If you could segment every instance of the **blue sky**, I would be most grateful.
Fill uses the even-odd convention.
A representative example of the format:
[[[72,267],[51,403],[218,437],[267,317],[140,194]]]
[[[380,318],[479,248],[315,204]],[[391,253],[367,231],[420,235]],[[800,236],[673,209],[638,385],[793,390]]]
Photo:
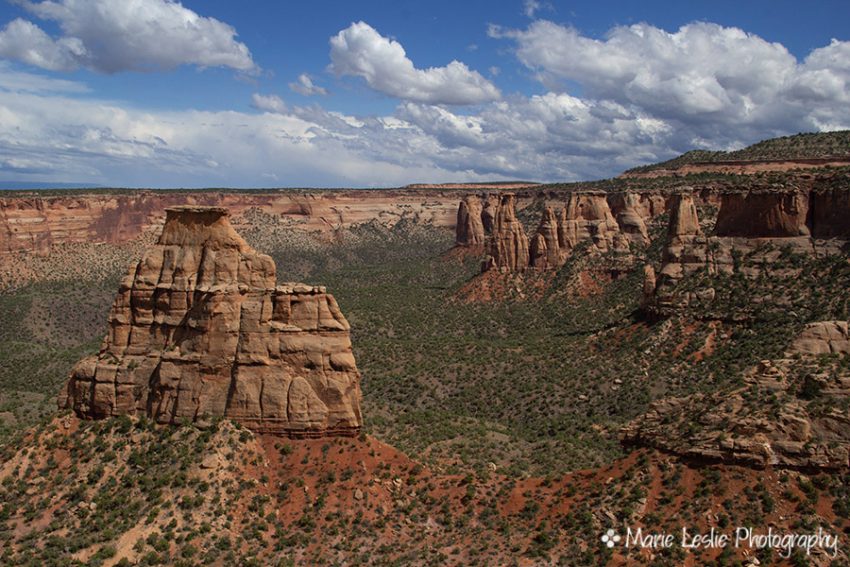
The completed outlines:
[[[18,0],[0,4],[0,182],[73,182],[138,187],[394,186],[414,182],[508,179],[575,180],[612,176],[633,165],[665,159],[692,148],[729,149],[781,134],[850,128],[850,36],[850,2],[699,2],[532,2],[263,2],[139,0]]]

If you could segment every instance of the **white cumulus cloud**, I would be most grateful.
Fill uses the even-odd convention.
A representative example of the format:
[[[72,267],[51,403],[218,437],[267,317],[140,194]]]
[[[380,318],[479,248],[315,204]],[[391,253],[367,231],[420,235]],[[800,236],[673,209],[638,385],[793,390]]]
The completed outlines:
[[[365,79],[370,87],[389,96],[419,103],[463,105],[489,102],[500,98],[500,92],[493,84],[476,71],[471,70],[463,63],[455,60],[443,67],[435,67],[417,70],[400,43],[382,36],[368,24],[362,21],[353,24],[330,39],[331,70],[338,75],[360,76]]]
[[[734,28],[699,23],[668,32],[645,24],[613,29],[602,39],[590,38],[566,26],[538,20],[523,30],[491,29],[491,35],[515,42],[517,56],[547,88],[539,94],[473,97],[462,81],[444,80],[450,66],[418,71],[398,43],[382,37],[366,24],[355,24],[331,39],[332,68],[339,73],[363,76],[373,88],[401,99],[394,111],[375,116],[330,111],[317,104],[302,107],[285,104],[279,95],[255,93],[250,100],[257,112],[146,109],[139,105],[98,99],[82,84],[14,70],[10,64],[0,62],[0,179],[86,181],[115,185],[168,186],[265,186],[272,178],[284,185],[343,186],[392,186],[418,181],[474,181],[500,179],[570,181],[608,177],[639,164],[666,159],[694,147],[729,149],[770,137],[804,131],[850,129],[850,43],[836,40],[798,60],[782,46]],[[447,95],[466,92],[464,104]],[[319,88],[311,82],[296,81],[296,86]]]
[[[107,73],[169,69],[188,64],[203,67],[226,67],[245,72],[255,72],[257,68],[247,47],[236,39],[236,31],[229,25],[213,18],[204,17],[172,0],[48,0],[39,2],[17,2],[39,19],[56,21],[64,34],[55,40],[33,23],[19,18],[6,25],[0,32],[0,57],[19,61],[49,70],[71,70],[84,67]]]

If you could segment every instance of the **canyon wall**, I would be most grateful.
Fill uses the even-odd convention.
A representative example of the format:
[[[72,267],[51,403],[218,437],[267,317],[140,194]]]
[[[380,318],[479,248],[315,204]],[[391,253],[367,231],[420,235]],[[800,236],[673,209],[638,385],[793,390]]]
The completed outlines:
[[[331,231],[374,220],[390,225],[403,218],[447,228],[455,227],[457,198],[463,193],[456,191],[394,190],[327,190],[317,191],[285,190],[264,192],[258,191],[176,191],[127,191],[80,193],[76,192],[65,195],[39,196],[34,193],[0,198],[0,257],[18,251],[48,253],[52,245],[95,242],[115,244],[131,240],[152,227],[160,226],[164,220],[163,211],[168,207],[181,205],[223,206],[238,216],[252,208],[258,208],[298,230],[309,231]]]
[[[456,245],[468,247],[486,240],[483,270],[517,271],[559,269],[578,247],[585,254],[620,253],[626,270],[644,255],[646,247],[651,244],[650,228],[663,213],[670,216],[661,266],[653,266],[652,276],[657,275],[657,287],[670,288],[683,276],[701,268],[711,273],[731,273],[735,268],[735,252],[749,254],[767,244],[805,254],[832,254],[838,252],[850,235],[850,176],[846,173],[789,175],[787,185],[779,187],[755,180],[748,183],[749,187],[726,186],[717,180],[698,186],[680,185],[667,190],[622,190],[607,192],[585,190],[528,192],[502,195],[500,201],[491,194],[467,195],[458,207]],[[528,221],[530,207],[541,210],[539,222]],[[701,227],[698,208],[709,214]],[[764,263],[769,264],[772,258],[765,255]]]

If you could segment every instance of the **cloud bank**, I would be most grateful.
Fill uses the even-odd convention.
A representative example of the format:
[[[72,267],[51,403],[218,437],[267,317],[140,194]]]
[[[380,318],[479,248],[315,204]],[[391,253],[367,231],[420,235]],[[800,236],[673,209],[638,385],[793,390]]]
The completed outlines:
[[[580,84],[586,98],[617,104],[664,121],[677,130],[682,139],[710,140],[715,144],[726,145],[781,133],[835,128],[848,125],[847,103],[848,99],[850,42],[833,41],[830,45],[815,50],[801,63],[782,46],[736,28],[701,22],[686,25],[671,33],[645,23],[613,28],[602,40],[586,37],[576,29],[540,19],[524,30],[505,30],[491,26],[490,37],[513,40],[517,58],[536,75],[541,84],[555,91],[565,90],[571,82]]]
[[[539,90],[537,94],[502,94],[494,84],[458,61],[430,69],[417,68],[402,46],[360,21],[330,37],[330,71],[363,79],[369,88],[397,100],[395,108],[379,115],[333,112],[320,105],[292,106],[276,92],[254,93],[245,111],[147,110],[114,101],[98,100],[84,84],[18,70],[0,61],[0,178],[61,181],[80,180],[124,186],[265,186],[271,179],[283,186],[391,186],[420,181],[474,181],[500,179],[566,181],[607,177],[639,164],[662,160],[698,146],[715,149],[739,147],[764,138],[798,132],[850,128],[850,42],[834,40],[798,60],[782,46],[741,30],[708,23],[693,23],[671,32],[646,24],[613,28],[602,38],[591,38],[570,27],[538,19],[523,29],[489,28],[492,40],[508,47]],[[63,23],[64,37],[54,40],[23,20],[14,20],[0,33],[0,52],[17,49],[14,59],[32,58],[31,64],[47,69],[93,65],[87,42],[90,36]],[[304,96],[327,94],[304,73],[288,86]],[[137,0],[136,6],[165,6],[175,18],[185,8],[163,0]],[[63,10],[76,5],[73,0],[32,4],[31,10]],[[136,68],[139,63],[125,62],[117,67],[99,63],[99,69]],[[233,43],[232,28],[218,22],[226,31],[221,37]],[[245,57],[231,67],[253,65],[245,48]],[[29,52],[19,49],[21,44],[42,46]],[[55,14],[58,22],[71,22],[71,16]]]

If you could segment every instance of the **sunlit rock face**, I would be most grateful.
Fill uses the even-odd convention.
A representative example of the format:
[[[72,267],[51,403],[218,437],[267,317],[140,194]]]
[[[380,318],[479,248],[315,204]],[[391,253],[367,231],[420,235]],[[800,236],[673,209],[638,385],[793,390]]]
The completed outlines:
[[[293,436],[354,435],[361,427],[359,375],[352,352],[348,323],[333,297],[322,287],[294,284],[276,285],[274,260],[255,251],[231,228],[226,208],[186,206],[169,208],[160,239],[122,281],[109,317],[109,331],[99,354],[82,359],[76,366],[58,403],[89,419],[126,414],[144,414],[160,423],[203,422],[217,415],[233,419],[254,430]]]
[[[516,216],[515,204],[516,200],[514,194],[507,193],[502,195],[496,213],[489,245],[490,257],[485,265],[485,269],[495,268],[507,271],[523,271],[529,266],[529,242],[522,224]]]

